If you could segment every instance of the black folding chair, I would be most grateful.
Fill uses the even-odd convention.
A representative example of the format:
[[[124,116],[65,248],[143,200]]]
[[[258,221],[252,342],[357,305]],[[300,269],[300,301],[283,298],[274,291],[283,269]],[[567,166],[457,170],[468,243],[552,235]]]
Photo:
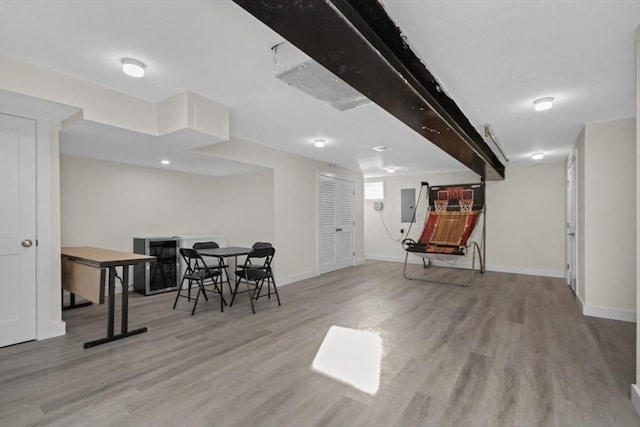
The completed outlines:
[[[219,269],[222,272],[224,272],[224,277],[228,284],[229,290],[232,294],[233,290],[232,285],[231,285],[228,272],[228,265],[224,261],[223,257],[218,257],[218,264],[215,268]],[[212,241],[208,242],[198,242],[193,245],[193,249],[197,251],[197,250],[202,249],[215,249],[220,247],[217,242]],[[221,281],[225,281],[224,279]]]
[[[257,241],[252,245],[252,249],[269,248],[273,245],[269,242],[265,242]],[[252,265],[250,260],[249,259],[248,262],[246,262],[242,265],[237,265],[236,268],[241,269],[242,269],[253,266]]]
[[[238,293],[248,292],[252,311],[255,314],[254,300],[259,298],[263,286],[266,281],[268,289],[268,295],[262,295],[271,298],[271,287],[272,285],[279,307],[281,304],[271,265],[275,251],[274,247],[268,246],[253,249],[247,256],[244,265],[236,271],[236,284],[230,305],[231,307]],[[247,287],[247,291],[238,292],[239,285],[243,280]]]
[[[196,250],[187,248],[181,248],[180,253],[185,262],[186,269],[180,285],[172,308],[175,309],[179,297],[187,298],[190,302],[191,298],[191,288],[194,281],[198,286],[198,292],[196,296],[191,314],[194,314],[201,292],[204,296],[205,300],[209,300],[206,294],[207,291],[219,293],[220,297],[220,303],[221,311],[224,311],[224,306],[226,303],[221,291],[222,283],[218,286],[217,280],[221,275],[221,270],[217,268],[208,267],[204,260]],[[188,281],[188,290],[187,297],[181,294],[185,280]],[[206,289],[206,286],[213,286],[213,290]]]

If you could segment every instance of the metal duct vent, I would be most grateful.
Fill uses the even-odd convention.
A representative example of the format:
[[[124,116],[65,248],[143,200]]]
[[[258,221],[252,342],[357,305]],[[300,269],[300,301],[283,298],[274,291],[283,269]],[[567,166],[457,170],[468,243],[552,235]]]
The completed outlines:
[[[321,65],[287,42],[283,42],[273,47],[275,70],[275,77],[311,96],[328,104],[340,111],[351,109],[371,103],[369,99],[354,89]]]

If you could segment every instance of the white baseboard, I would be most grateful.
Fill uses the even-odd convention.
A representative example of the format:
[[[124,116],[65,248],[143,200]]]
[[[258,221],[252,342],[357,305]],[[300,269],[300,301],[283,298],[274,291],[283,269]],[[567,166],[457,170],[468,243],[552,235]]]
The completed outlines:
[[[629,322],[636,323],[637,319],[636,312],[631,310],[619,309],[607,307],[603,307],[583,304],[583,313],[585,316],[589,316],[602,318]]]
[[[67,324],[62,320],[58,322],[52,323],[51,324],[45,334],[44,331],[38,331],[38,336],[35,338],[39,341],[44,340],[51,338],[59,337],[67,333]]]
[[[277,278],[277,285],[282,286],[297,282],[308,279],[320,276],[321,273],[318,271],[311,271],[309,272],[303,273],[282,278]],[[366,262],[366,258],[357,259],[355,265],[361,265]]]
[[[66,334],[66,324],[63,320],[59,322],[53,323],[52,322],[50,332],[50,336],[45,338],[51,338],[59,336],[62,336]]]
[[[404,262],[404,257],[399,256],[377,255],[365,255],[366,260],[384,261],[391,262]],[[413,264],[421,264],[420,259],[416,257],[412,257],[413,259],[409,258],[408,263]]]
[[[499,265],[487,264],[486,267],[488,271],[511,273],[529,275],[545,277],[560,278],[564,278],[566,273],[562,270],[539,269],[533,268],[523,267],[503,266]]]
[[[486,269],[487,271],[511,273],[546,277],[563,278],[565,277],[565,272],[560,270],[536,269],[533,268],[487,264]],[[432,264],[436,266],[470,269],[471,267],[471,262],[467,261],[450,264],[446,262],[432,259]],[[366,259],[382,261],[397,262],[404,262],[404,256],[370,255],[366,255]],[[421,258],[415,256],[411,256],[407,259],[409,264],[421,264],[422,262]],[[478,265],[476,261],[476,269]]]
[[[581,311],[582,312],[584,313],[584,302],[580,296],[579,293],[576,293],[576,300],[578,304]]]
[[[636,323],[637,317],[636,311],[589,305],[586,305],[579,295],[577,295],[577,300],[583,315],[602,318]],[[524,267],[504,266],[499,265],[487,264],[485,269],[489,271],[521,274],[547,277],[564,278],[566,272],[558,270],[537,269]],[[404,263],[404,256],[373,255],[366,255],[366,259],[372,260]],[[471,263],[466,261],[452,264],[432,259],[432,264],[438,266],[471,269]],[[410,256],[407,262],[410,264],[422,264],[422,259],[416,256]]]
[[[312,271],[308,272],[285,277],[283,278],[277,278],[277,286],[284,286],[293,283],[308,279],[319,276],[319,273],[316,271]]]
[[[631,400],[634,408],[639,415],[640,415],[640,388],[637,384],[632,384],[631,387]]]

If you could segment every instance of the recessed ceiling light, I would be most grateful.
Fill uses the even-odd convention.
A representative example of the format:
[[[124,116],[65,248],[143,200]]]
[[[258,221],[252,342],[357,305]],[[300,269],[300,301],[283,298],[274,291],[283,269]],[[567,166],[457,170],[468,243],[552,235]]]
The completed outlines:
[[[145,73],[145,67],[144,63],[134,59],[126,58],[121,60],[123,72],[129,76],[137,78],[143,77]]]
[[[540,160],[544,158],[544,153],[540,152],[536,152],[531,155],[531,158],[534,160]]]
[[[390,147],[386,146],[376,146],[378,147],[373,147],[374,150],[380,152],[385,151],[390,149]]]
[[[325,147],[326,143],[325,139],[315,139],[314,142],[315,147],[317,148],[321,148]]]
[[[534,101],[534,110],[537,111],[543,111],[551,109],[553,105],[554,98],[550,97],[544,97],[546,98],[541,98]]]
[[[161,160],[161,163],[164,165],[169,165],[170,163],[170,161],[165,159]]]
[[[386,170],[388,173],[394,173],[396,170],[396,168],[394,167],[387,167]]]

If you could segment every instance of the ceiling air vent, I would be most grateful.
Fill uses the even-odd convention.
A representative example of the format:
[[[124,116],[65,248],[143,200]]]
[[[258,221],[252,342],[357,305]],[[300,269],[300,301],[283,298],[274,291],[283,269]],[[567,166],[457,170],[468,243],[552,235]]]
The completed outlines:
[[[275,77],[313,97],[327,103],[338,110],[343,111],[371,103],[371,101],[325,68],[288,42],[283,42],[272,47],[275,67]]]

